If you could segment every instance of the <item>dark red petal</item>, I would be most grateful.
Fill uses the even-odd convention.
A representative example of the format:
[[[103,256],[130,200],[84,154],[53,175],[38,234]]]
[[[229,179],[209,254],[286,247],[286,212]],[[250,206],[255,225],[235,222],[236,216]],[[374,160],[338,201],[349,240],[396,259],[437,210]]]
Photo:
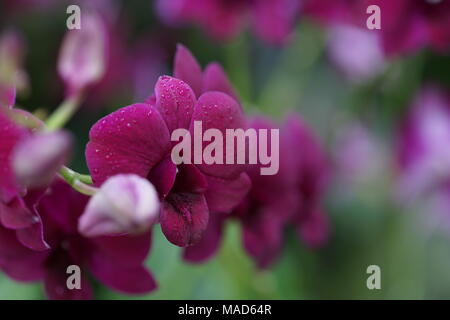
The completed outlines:
[[[197,61],[190,51],[184,46],[180,44],[177,45],[177,50],[174,61],[174,77],[184,81],[192,88],[197,97],[200,96],[202,87],[202,75],[201,68]]]
[[[105,258],[109,259],[115,263],[120,265],[134,267],[140,266],[145,260],[150,250],[151,244],[151,234],[149,232],[143,234],[134,236],[133,235],[119,236],[109,236],[92,238],[93,250],[93,255],[98,254]]]
[[[105,285],[111,288],[125,293],[136,294],[146,293],[156,289],[157,285],[154,279],[147,269],[140,265],[134,266],[125,266],[116,263],[116,260],[104,256],[100,254],[96,254],[91,257],[89,265],[90,265],[90,270],[95,277],[96,278]]]
[[[38,220],[30,226],[26,228],[22,229],[16,230],[17,237],[20,242],[25,246],[33,250],[40,251],[48,250],[50,247],[44,239],[43,228],[42,223],[38,217]]]
[[[152,168],[151,172],[147,176],[150,182],[154,185],[158,192],[160,198],[165,198],[169,193],[173,186],[174,185],[177,173],[177,166],[173,163],[169,157],[168,157]]]
[[[251,181],[246,173],[242,173],[237,179],[230,180],[208,176],[207,178],[208,182],[208,189],[205,196],[208,204],[209,210],[212,212],[229,212],[241,202],[251,188]]]
[[[223,164],[211,164],[209,165],[204,163],[196,165],[202,172],[208,175],[229,179],[236,178],[246,169],[245,165],[238,165],[236,159],[237,155],[235,144],[234,160],[234,164],[225,164],[226,160],[226,150],[225,145],[226,129],[234,129],[239,128],[246,129],[246,123],[241,108],[235,100],[226,94],[219,92],[207,92],[200,97],[195,108],[190,128],[191,136],[195,140],[194,131],[194,121],[201,121],[203,132],[211,128],[220,130],[224,139]],[[211,142],[204,141],[202,151]]]
[[[60,250],[54,252],[48,259],[46,265],[47,269],[44,281],[45,290],[49,299],[58,300],[87,300],[92,298],[92,289],[87,277],[87,270],[77,263],[71,260],[67,252]],[[81,275],[81,289],[68,289],[67,284],[67,280],[70,275],[67,272],[67,268],[72,265],[76,265],[80,267]]]
[[[207,227],[209,215],[208,208],[204,196],[201,194],[187,193],[172,193],[164,200],[161,212],[160,221],[162,230],[168,240],[175,245],[183,247],[189,246],[198,243]]]
[[[90,134],[90,141],[87,146],[86,151],[86,157],[88,166],[94,181],[96,185],[100,185],[109,177],[119,173],[133,173],[146,177],[152,167],[161,161],[166,155],[170,153],[170,139],[169,132],[165,123],[158,111],[153,107],[146,104],[135,104],[130,106],[120,109],[98,121],[91,129]]]
[[[201,240],[195,245],[185,248],[183,252],[183,259],[189,262],[194,263],[200,263],[205,261],[214,256],[218,249],[219,249],[222,237],[224,223],[229,214],[211,213],[208,226]]]
[[[203,79],[203,92],[212,91],[217,91],[222,92],[227,94],[239,102],[239,99],[233,87],[223,69],[218,63],[209,63],[205,69]]]
[[[45,266],[44,263],[48,255],[49,251],[39,252],[31,250],[23,246],[17,239],[15,231],[4,228],[0,226],[0,269],[13,279],[20,281],[35,281],[43,278]]]
[[[181,128],[188,129],[196,101],[195,95],[189,85],[178,79],[167,76],[161,76],[158,80],[155,86],[155,90],[156,102],[155,106],[162,116],[165,121],[170,132],[176,129]]]
[[[204,174],[199,171],[195,165],[189,164],[182,164],[176,167],[178,170],[175,183],[173,190],[174,192],[185,193],[204,193],[208,187],[208,183],[206,178]]]
[[[16,197],[7,204],[0,202],[0,221],[2,225],[8,228],[13,229],[19,229],[28,227],[34,222],[36,218],[34,214],[28,209],[24,202],[22,198]]]

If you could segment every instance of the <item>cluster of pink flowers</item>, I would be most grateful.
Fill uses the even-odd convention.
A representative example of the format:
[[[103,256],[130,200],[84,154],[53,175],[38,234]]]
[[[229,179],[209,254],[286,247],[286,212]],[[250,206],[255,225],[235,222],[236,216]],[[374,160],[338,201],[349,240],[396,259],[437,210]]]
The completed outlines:
[[[312,132],[297,115],[291,115],[280,126],[261,116],[247,117],[244,113],[238,96],[219,63],[209,63],[203,71],[189,50],[180,44],[175,55],[173,76],[160,76],[153,91],[144,101],[121,108],[101,119],[91,128],[85,154],[92,181],[64,166],[70,156],[72,138],[66,131],[56,130],[58,117],[49,119],[45,124],[31,114],[14,108],[14,95],[5,95],[0,108],[0,169],[0,269],[14,280],[27,282],[43,280],[49,299],[87,299],[93,295],[88,279],[92,278],[112,289],[131,294],[150,292],[156,288],[156,282],[144,264],[149,253],[152,229],[159,223],[167,241],[184,248],[184,260],[191,262],[200,262],[212,257],[219,247],[225,224],[230,220],[238,221],[242,227],[243,246],[259,268],[266,268],[272,265],[281,252],[286,228],[294,225],[302,242],[313,248],[325,245],[329,235],[329,223],[321,204],[328,177],[327,160]],[[280,168],[276,175],[260,176],[260,165],[230,164],[175,164],[171,159],[171,132],[181,128],[193,131],[193,121],[202,121],[204,129],[214,128],[224,133],[226,129],[280,128]],[[90,32],[89,28],[78,34],[71,31],[65,39],[58,66],[60,74],[66,85],[66,106],[73,107],[87,87],[99,81],[103,75],[104,59],[101,55],[102,33]],[[72,265],[80,266],[82,272],[81,289],[72,290],[67,287],[67,268]],[[93,42],[83,50],[77,43],[82,32],[88,32]],[[80,61],[72,58],[74,54],[89,57]]]

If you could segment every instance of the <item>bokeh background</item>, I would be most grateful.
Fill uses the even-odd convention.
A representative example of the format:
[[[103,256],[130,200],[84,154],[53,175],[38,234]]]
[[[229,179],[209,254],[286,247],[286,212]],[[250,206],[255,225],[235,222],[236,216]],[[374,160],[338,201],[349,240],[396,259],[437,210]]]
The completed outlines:
[[[192,24],[170,28],[157,17],[153,1],[113,1],[113,6],[102,4],[110,11],[112,41],[106,79],[94,87],[80,110],[67,125],[76,137],[77,144],[71,167],[80,172],[88,172],[83,155],[89,129],[101,116],[146,97],[151,92],[158,75],[172,73],[172,61],[177,43],[182,43],[190,49],[203,66],[212,61],[220,62],[238,91],[245,109],[250,114],[259,112],[280,120],[288,110],[294,110],[302,115],[323,144],[333,169],[332,181],[325,198],[325,209],[331,220],[331,234],[328,244],[320,250],[310,250],[300,243],[293,230],[289,230],[281,259],[269,270],[258,270],[242,249],[239,225],[233,222],[228,223],[220,253],[208,262],[192,266],[182,261],[179,249],[165,240],[158,225],[155,229],[153,247],[147,263],[159,284],[159,289],[149,295],[137,297],[123,296],[100,286],[96,287],[96,297],[102,299],[412,299],[450,299],[450,241],[448,231],[433,219],[433,210],[425,198],[407,205],[398,199],[397,136],[400,124],[419,91],[428,83],[436,83],[448,91],[450,84],[450,55],[425,48],[380,62],[380,56],[367,51],[370,46],[356,46],[356,35],[348,35],[347,44],[339,43],[338,29],[325,27],[308,17],[300,17],[295,25],[289,42],[282,46],[267,45],[247,29],[228,42],[216,41]],[[17,105],[31,111],[48,115],[64,97],[64,87],[57,73],[56,63],[62,39],[66,30],[66,1],[14,1],[0,0],[0,34],[12,28],[21,34],[25,45],[23,67],[27,75],[26,85],[18,92]],[[0,274],[0,299],[43,299],[44,295],[41,284],[19,284]],[[382,290],[368,290],[366,267],[374,264],[381,266]],[[339,44],[350,56],[350,66],[340,63],[333,52]],[[370,70],[353,74],[351,62],[362,63]]]

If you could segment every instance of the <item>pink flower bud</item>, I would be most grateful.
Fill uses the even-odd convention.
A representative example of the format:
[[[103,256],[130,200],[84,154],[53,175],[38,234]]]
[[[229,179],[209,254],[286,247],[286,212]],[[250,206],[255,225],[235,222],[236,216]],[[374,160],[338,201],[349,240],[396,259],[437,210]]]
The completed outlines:
[[[119,174],[108,179],[101,187],[99,191],[90,200],[83,214],[80,218],[78,228],[81,233],[87,237],[92,237],[106,235],[114,235],[127,233],[134,234],[142,233],[149,229],[158,217],[160,205],[157,191],[149,181],[134,174]]]
[[[65,83],[69,95],[75,93],[89,85],[98,81],[103,77],[105,69],[107,50],[107,36],[105,27],[101,20],[98,16],[91,14],[84,14],[81,18],[81,29],[74,29],[67,32],[63,41],[58,62],[58,70],[59,74]]]
[[[21,185],[28,187],[38,187],[50,184],[56,173],[67,159],[70,153],[72,144],[71,136],[67,132],[61,131],[49,133],[38,133],[20,142],[16,147],[13,156],[13,167],[16,178]]]

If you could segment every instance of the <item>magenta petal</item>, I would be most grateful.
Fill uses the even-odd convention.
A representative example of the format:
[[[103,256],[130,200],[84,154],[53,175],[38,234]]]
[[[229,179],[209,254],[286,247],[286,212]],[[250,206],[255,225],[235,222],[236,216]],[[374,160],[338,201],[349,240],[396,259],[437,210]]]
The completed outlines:
[[[161,76],[158,80],[155,86],[156,107],[164,119],[170,132],[176,129],[181,128],[188,129],[196,100],[194,93],[188,84],[178,79],[167,76]]]
[[[208,176],[208,189],[205,196],[208,204],[209,210],[212,212],[229,212],[241,202],[250,189],[251,185],[250,179],[246,173],[242,173],[239,177],[233,180],[229,180]]]
[[[279,255],[282,247],[282,226],[279,220],[276,219],[277,212],[267,210],[267,211],[258,213],[258,217],[253,219],[249,219],[244,223],[243,238],[244,248],[255,260],[259,268],[267,268],[274,262]]]
[[[207,92],[200,97],[195,108],[190,128],[191,136],[194,137],[194,121],[201,121],[203,132],[211,128],[220,130],[225,140],[226,129],[234,129],[239,128],[246,129],[246,122],[240,106],[235,100],[226,94],[219,92]],[[246,165],[230,164],[225,164],[226,158],[226,152],[224,149],[223,156],[223,164],[213,164],[209,165],[204,163],[196,166],[205,174],[217,177],[230,179],[238,177],[240,173],[246,169]],[[236,147],[235,146],[234,159],[234,163],[237,163],[236,157],[237,157]],[[211,142],[203,142],[203,149]]]
[[[17,240],[15,231],[4,228],[0,226],[0,269],[12,278],[18,281],[34,281],[43,278],[44,274],[44,262],[48,255],[48,252],[39,252],[33,251],[25,247]]]
[[[173,186],[174,185],[177,173],[177,169],[176,165],[172,162],[170,158],[166,158],[158,164],[152,168],[151,172],[147,176],[149,180],[155,187],[159,194],[160,198],[165,198],[169,193]]]
[[[207,205],[204,196],[200,194],[188,193],[171,193],[163,203],[160,218],[161,227],[164,234],[169,241],[175,245],[183,247],[193,245],[199,242],[208,224],[209,214]]]
[[[197,97],[200,96],[202,87],[202,75],[201,68],[197,61],[190,51],[184,46],[180,44],[177,45],[177,50],[174,61],[174,77],[184,81],[192,88]]]
[[[224,223],[228,215],[226,214],[215,213],[211,213],[208,226],[203,236],[199,242],[195,245],[185,248],[183,252],[183,259],[189,262],[194,263],[198,263],[203,262],[207,260],[213,256],[217,251],[220,245],[221,240],[222,236]]]
[[[101,253],[103,257],[106,257],[117,264],[127,266],[138,266],[144,262],[150,250],[151,242],[151,235],[148,231],[147,233],[134,236],[130,235],[124,236],[109,236],[92,238],[92,241],[95,246],[95,251]]]
[[[90,270],[96,279],[97,279],[105,285],[111,288],[125,293],[136,294],[146,293],[156,289],[157,285],[151,274],[142,265],[128,266],[124,266],[120,264],[117,264],[115,260],[97,253],[92,255],[89,265],[90,265]]]
[[[16,197],[9,203],[7,204],[0,203],[0,221],[2,225],[8,228],[13,229],[19,229],[29,227],[35,220],[35,215],[28,209],[24,203],[22,198]]]
[[[63,269],[58,272],[64,275],[64,276],[51,271],[47,273],[44,282],[45,287],[45,291],[49,299],[56,300],[88,300],[92,299],[93,294],[91,286],[89,282],[86,277],[82,273],[81,280],[81,290],[71,290],[67,289],[66,282],[67,278],[66,269]]]
[[[146,177],[152,167],[164,158],[170,151],[170,138],[168,130],[159,112],[152,107],[146,104],[135,104],[116,111],[100,120],[91,128],[90,135],[90,141],[87,146],[86,151],[86,157],[88,166],[96,185],[100,185],[109,177],[119,173],[134,173],[141,176]]]
[[[127,293],[143,293],[148,292],[156,288],[156,284],[150,273],[142,266],[147,256],[150,249],[151,236],[150,232],[141,235],[133,236],[102,237],[92,238],[93,248],[89,261],[90,270],[95,277],[104,284],[114,289]]]
[[[30,134],[25,129],[12,122],[4,113],[0,111],[0,135],[1,139],[0,146],[0,201],[8,202],[12,200],[12,198],[18,194],[20,190],[15,179],[11,165],[12,152],[16,144]]]
[[[320,209],[316,209],[310,213],[298,224],[297,231],[300,238],[311,248],[317,248],[321,247],[325,245],[329,237],[329,224],[328,217]]]
[[[16,230],[17,237],[20,242],[25,246],[33,250],[42,251],[50,249],[50,247],[44,239],[43,231],[43,227],[42,223],[38,217],[35,218],[39,219],[32,224],[32,225],[27,228]]]
[[[203,92],[212,91],[219,91],[227,94],[233,98],[237,101],[240,101],[233,87],[223,69],[218,63],[209,63],[204,72],[203,79]]]
[[[71,290],[67,289],[67,277],[68,279],[67,268],[71,265],[79,265],[79,263],[72,261],[66,251],[55,251],[49,258],[50,263],[47,264],[46,274],[44,280],[45,291],[49,299],[58,300],[87,300],[92,298],[92,288],[86,276],[86,270],[81,267],[81,289]]]

